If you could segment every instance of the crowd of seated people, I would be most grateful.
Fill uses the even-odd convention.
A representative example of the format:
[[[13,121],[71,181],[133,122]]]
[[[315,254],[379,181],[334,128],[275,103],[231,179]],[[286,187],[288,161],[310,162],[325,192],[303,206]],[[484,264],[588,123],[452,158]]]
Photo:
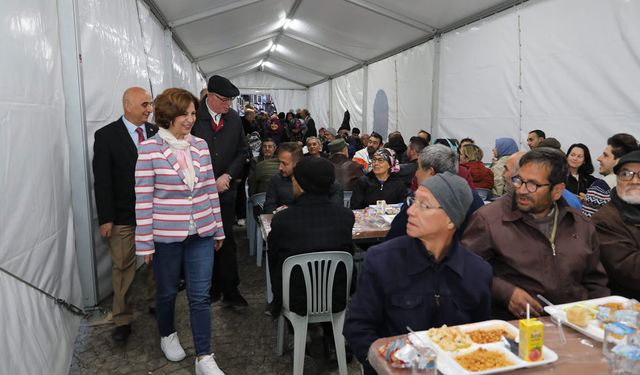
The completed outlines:
[[[288,205],[302,211],[312,195],[322,195],[321,204],[342,205],[343,192],[351,192],[350,208],[357,211],[384,199],[388,204],[403,203],[384,242],[369,248],[349,306],[343,331],[350,349],[362,364],[366,373],[373,371],[366,360],[369,346],[378,338],[406,333],[406,326],[421,330],[446,324],[453,325],[495,318],[511,320],[521,318],[529,305],[533,316],[544,315],[539,294],[557,304],[617,294],[632,298],[640,298],[640,153],[637,139],[629,134],[614,134],[602,144],[603,152],[598,158],[600,179],[595,175],[590,152],[586,145],[578,142],[563,150],[559,141],[537,129],[528,133],[526,148],[521,149],[514,138],[498,137],[493,145],[493,158],[485,164],[482,148],[471,139],[438,138],[431,146],[431,135],[423,130],[409,138],[407,145],[401,132],[392,132],[387,139],[379,133],[361,134],[359,129],[333,128],[327,127],[312,135],[281,143],[274,154],[279,166],[277,171],[272,167],[264,212],[275,212],[273,222],[278,223],[286,218],[277,208]],[[316,219],[309,238],[328,229],[337,234],[334,221]],[[284,121],[286,128],[304,129],[305,122],[291,113]],[[262,149],[262,160],[255,163],[254,173],[269,160],[272,140],[264,140],[269,145]],[[316,192],[313,181],[331,165],[333,173]],[[305,159],[305,168],[298,168],[303,184],[295,174],[295,166]],[[313,169],[307,160],[329,160]],[[493,191],[489,197],[477,193],[484,189]],[[325,250],[346,249],[343,243],[333,249],[321,248]],[[271,246],[281,248],[274,237]],[[280,256],[276,267],[285,259]]]

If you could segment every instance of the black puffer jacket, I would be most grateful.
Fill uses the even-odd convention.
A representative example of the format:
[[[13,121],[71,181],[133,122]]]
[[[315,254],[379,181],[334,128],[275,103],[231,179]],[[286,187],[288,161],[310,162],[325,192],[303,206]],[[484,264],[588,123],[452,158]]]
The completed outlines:
[[[361,209],[371,205],[375,205],[377,200],[385,200],[387,204],[391,204],[400,203],[404,201],[407,195],[408,191],[404,183],[394,172],[390,176],[384,183],[380,183],[373,172],[369,172],[368,174],[359,178],[353,187],[353,192],[350,203],[350,209]]]

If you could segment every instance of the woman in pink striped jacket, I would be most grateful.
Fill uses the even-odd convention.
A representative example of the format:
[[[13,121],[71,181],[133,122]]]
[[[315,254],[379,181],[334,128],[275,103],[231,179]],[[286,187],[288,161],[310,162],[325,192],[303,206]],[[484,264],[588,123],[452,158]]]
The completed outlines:
[[[219,200],[208,147],[206,141],[190,135],[199,101],[190,93],[183,89],[169,88],[155,99],[155,120],[160,129],[156,135],[141,143],[135,174],[136,184],[136,254],[144,257],[145,264],[152,263],[156,281],[156,316],[161,338],[161,348],[169,361],[181,361],[186,355],[179,341],[174,323],[175,299],[182,269],[184,269],[196,358],[196,374],[222,374],[215,361],[211,349],[211,309],[209,301],[209,292],[214,259],[214,251],[219,249],[225,237],[222,224]]]

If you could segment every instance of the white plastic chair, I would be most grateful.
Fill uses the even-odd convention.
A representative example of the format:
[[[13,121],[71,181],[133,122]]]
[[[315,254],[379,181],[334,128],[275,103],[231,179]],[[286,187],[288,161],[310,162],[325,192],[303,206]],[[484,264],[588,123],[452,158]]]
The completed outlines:
[[[350,208],[350,202],[352,194],[352,191],[344,191],[343,194],[343,203],[345,207]]]
[[[282,355],[284,351],[285,323],[285,317],[291,322],[294,332],[294,362],[293,375],[303,375],[306,338],[308,323],[331,322],[332,326],[340,375],[347,375],[347,368],[344,338],[342,333],[345,317],[346,309],[340,312],[332,313],[333,284],[338,264],[343,263],[346,269],[346,284],[345,299],[348,299],[351,282],[353,263],[352,255],[347,252],[333,251],[329,252],[315,252],[288,257],[283,264],[283,292],[282,311],[278,321],[277,346],[277,354]],[[290,296],[289,283],[292,270],[296,265],[302,269],[306,288],[307,314],[302,316],[290,311]]]
[[[247,201],[247,234],[249,242],[249,254],[252,255],[256,254],[259,259],[261,265],[262,254],[257,251],[262,247],[261,244],[258,248],[258,240],[262,237],[258,235],[260,230],[259,225],[256,221],[253,210],[255,206],[263,207],[266,196],[266,193],[257,193],[250,197]]]

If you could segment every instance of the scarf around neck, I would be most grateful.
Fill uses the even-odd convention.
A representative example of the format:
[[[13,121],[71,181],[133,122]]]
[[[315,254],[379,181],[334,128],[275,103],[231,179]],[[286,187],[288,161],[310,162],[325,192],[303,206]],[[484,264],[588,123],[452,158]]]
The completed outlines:
[[[613,188],[610,194],[611,200],[614,205],[618,210],[624,222],[631,225],[640,225],[640,205],[630,204],[621,199],[617,193],[617,188]]]
[[[158,134],[164,141],[168,143],[171,149],[176,155],[180,170],[182,170],[184,174],[186,183],[190,190],[193,190],[194,186],[195,176],[190,150],[191,142],[190,144],[191,135],[187,135],[182,139],[178,139],[168,130],[160,127]]]

